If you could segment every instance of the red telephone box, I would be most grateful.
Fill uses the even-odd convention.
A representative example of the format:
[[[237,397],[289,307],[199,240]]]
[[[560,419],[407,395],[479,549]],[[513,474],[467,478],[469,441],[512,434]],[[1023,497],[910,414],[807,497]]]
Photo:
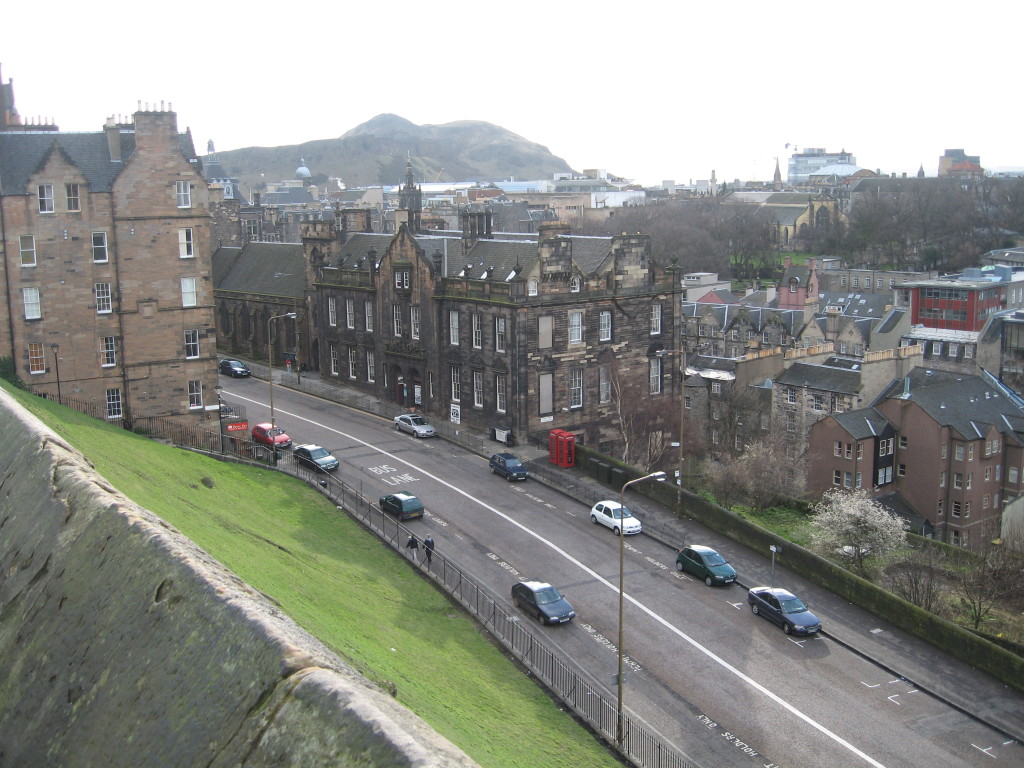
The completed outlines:
[[[575,464],[575,437],[572,433],[559,429],[549,431],[549,461],[557,466],[564,467],[573,467]]]

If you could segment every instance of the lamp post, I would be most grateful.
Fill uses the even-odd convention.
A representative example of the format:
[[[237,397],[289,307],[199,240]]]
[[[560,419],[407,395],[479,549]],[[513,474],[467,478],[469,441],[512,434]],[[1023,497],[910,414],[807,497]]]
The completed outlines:
[[[225,452],[224,441],[224,435],[223,412],[224,405],[221,397],[221,393],[224,388],[220,385],[216,385],[214,388],[216,392],[218,403],[218,418],[219,428],[220,450],[222,456]]]
[[[617,742],[621,747],[623,740],[623,665],[624,653],[623,649],[624,585],[624,543],[625,535],[620,526],[619,543],[619,574],[618,629],[618,640],[617,699],[616,738]],[[657,471],[635,479],[628,481],[622,486],[620,494],[620,510],[625,507],[624,501],[626,489],[630,486],[651,479],[663,480],[667,474],[662,471]]]
[[[268,339],[267,344],[268,348],[269,388],[269,403],[272,427],[276,426],[274,411],[273,394],[273,354],[272,331],[272,322],[277,319],[286,318],[293,319],[297,317],[297,313],[291,312],[275,316],[271,316],[268,320]]]
[[[62,403],[60,374],[59,369],[59,345],[56,343],[51,343],[50,346],[54,356],[57,390],[58,400],[58,404]]]

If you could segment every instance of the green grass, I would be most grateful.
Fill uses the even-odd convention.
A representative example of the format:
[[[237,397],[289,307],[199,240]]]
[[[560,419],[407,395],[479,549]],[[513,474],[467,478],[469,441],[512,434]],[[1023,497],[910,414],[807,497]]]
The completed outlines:
[[[292,619],[331,647],[370,680],[394,691],[397,698],[484,767],[620,766],[614,754],[554,702],[496,647],[469,616],[409,567],[407,562],[301,481],[275,472],[225,463],[148,440],[3,384],[5,388],[58,434],[82,452],[117,489],[174,526],[253,587],[272,597]]]

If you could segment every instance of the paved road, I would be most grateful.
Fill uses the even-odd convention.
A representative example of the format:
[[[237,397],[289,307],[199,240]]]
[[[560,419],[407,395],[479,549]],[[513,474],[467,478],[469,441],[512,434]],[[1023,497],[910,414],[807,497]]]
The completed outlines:
[[[710,589],[674,571],[672,543],[705,542],[729,554],[745,583],[768,582],[769,559],[743,550],[691,521],[676,521],[665,511],[644,505],[644,516],[659,516],[664,541],[643,535],[627,540],[628,636],[627,704],[702,765],[818,765],[825,754],[829,765],[1007,765],[1024,764],[1020,747],[1006,735],[1021,733],[1022,697],[981,675],[787,573],[780,561],[775,580],[806,596],[825,620],[829,637],[794,641],[747,611],[741,587]],[[503,594],[511,576],[542,574],[568,592],[581,617],[574,626],[547,629],[546,636],[572,658],[592,660],[590,668],[609,685],[616,657],[617,538],[587,523],[587,508],[560,493],[567,483],[512,485],[486,474],[482,458],[444,441],[422,441],[383,432],[380,421],[349,414],[339,419],[337,407],[278,391],[278,422],[296,418],[293,438],[323,443],[364,479],[367,497],[401,484],[426,499],[445,499],[425,521],[442,547],[458,548],[457,561]],[[250,409],[259,409],[266,383],[223,381],[227,391],[246,390]],[[997,726],[988,729],[964,712]],[[540,452],[516,448],[526,459]],[[327,426],[344,422],[343,431]]]

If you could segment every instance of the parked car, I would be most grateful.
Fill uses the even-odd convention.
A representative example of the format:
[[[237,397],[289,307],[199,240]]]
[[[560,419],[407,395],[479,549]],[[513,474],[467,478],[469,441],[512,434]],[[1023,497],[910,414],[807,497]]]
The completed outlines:
[[[403,492],[400,492],[379,497],[379,506],[381,510],[395,515],[401,520],[408,520],[422,517],[424,513],[424,504],[415,496]]]
[[[251,372],[245,364],[238,360],[234,359],[222,359],[219,363],[219,369],[220,373],[235,377],[247,377],[251,376]]]
[[[771,621],[782,626],[786,634],[798,634],[809,635],[818,632],[821,628],[821,622],[800,599],[785,589],[760,586],[751,588],[748,593],[748,601],[754,614],[763,616]]]
[[[402,432],[406,432],[418,438],[423,438],[432,437],[436,435],[434,427],[427,423],[425,419],[419,414],[411,413],[413,414],[403,414],[394,418],[394,425],[395,429]]]
[[[499,474],[509,481],[518,480],[524,480],[528,479],[529,475],[525,466],[519,458],[510,453],[498,453],[491,456],[489,461],[490,471],[493,474]]]
[[[263,423],[252,426],[251,432],[253,441],[266,446],[278,449],[291,447],[292,443],[291,438],[286,434],[282,428],[274,426],[270,423]]]
[[[612,530],[616,536],[621,533],[628,535],[641,533],[642,523],[633,516],[628,507],[622,506],[619,502],[612,500],[603,500],[593,506],[590,515],[592,523],[604,525]]]
[[[305,444],[294,447],[293,456],[298,463],[316,470],[329,472],[337,470],[339,466],[339,460],[324,448],[314,444]]]
[[[736,579],[736,571],[717,551],[709,547],[701,545],[691,545],[678,551],[676,562],[676,570],[689,572],[704,580],[708,586],[717,585],[727,585],[733,583]]]
[[[536,617],[541,624],[557,624],[569,622],[576,614],[573,608],[563,595],[553,586],[545,582],[530,580],[524,580],[513,585],[511,592],[513,601],[517,608]]]

